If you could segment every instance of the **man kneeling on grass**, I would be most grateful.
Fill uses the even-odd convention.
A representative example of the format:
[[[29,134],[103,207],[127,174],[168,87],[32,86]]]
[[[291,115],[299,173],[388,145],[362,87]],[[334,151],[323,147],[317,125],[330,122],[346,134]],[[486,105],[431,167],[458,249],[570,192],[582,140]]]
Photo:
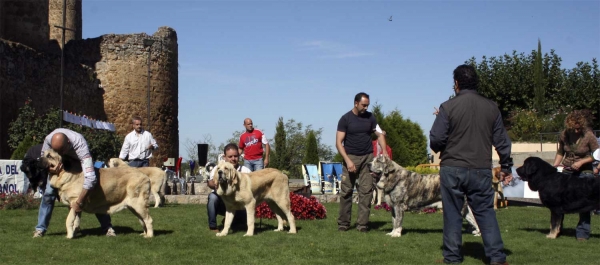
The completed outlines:
[[[220,197],[216,193],[216,184],[213,178],[217,170],[216,166],[210,173],[209,179],[207,183],[209,188],[213,190],[208,196],[207,210],[209,227],[210,231],[218,232],[217,224],[216,220],[217,214],[224,216],[226,211],[226,207]],[[230,143],[225,146],[224,151],[224,160],[234,165],[237,170],[242,173],[251,173],[251,170],[245,166],[239,165],[239,152],[236,144]],[[235,214],[233,222],[234,226],[242,225],[246,224],[246,210],[238,210]]]

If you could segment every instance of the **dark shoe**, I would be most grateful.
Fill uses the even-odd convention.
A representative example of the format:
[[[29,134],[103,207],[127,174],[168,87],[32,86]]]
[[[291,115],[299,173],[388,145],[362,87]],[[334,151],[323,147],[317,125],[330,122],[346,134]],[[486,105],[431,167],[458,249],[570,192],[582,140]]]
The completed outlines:
[[[360,232],[368,232],[369,229],[366,227],[363,227],[356,229]]]
[[[441,259],[437,260],[433,263],[438,264],[460,264],[460,262],[456,263],[449,263],[444,260],[444,259]]]
[[[589,239],[583,238],[577,238],[577,241],[582,242],[584,242],[588,240]]]
[[[219,232],[218,228],[214,227],[215,228],[210,227],[212,228],[208,228],[213,232],[218,233]]]
[[[490,265],[507,265],[509,264],[505,261],[506,262],[491,262]]]
[[[349,227],[341,226],[339,226],[338,229],[338,231],[344,232],[349,230]]]

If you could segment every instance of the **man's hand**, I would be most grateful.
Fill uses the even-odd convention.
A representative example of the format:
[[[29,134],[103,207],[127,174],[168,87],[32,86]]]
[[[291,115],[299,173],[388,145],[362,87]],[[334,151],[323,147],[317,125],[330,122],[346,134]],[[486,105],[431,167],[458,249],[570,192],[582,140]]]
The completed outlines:
[[[62,163],[58,163],[58,164],[54,166],[50,166],[49,171],[50,172],[56,174],[60,173],[61,172],[63,168],[63,164]]]
[[[267,156],[265,159],[264,157],[263,164],[264,168],[267,168],[269,163],[269,159]]]
[[[71,204],[71,208],[77,213],[82,211],[81,205],[76,201]]]
[[[512,180],[513,178],[512,173],[510,173],[500,172],[500,180],[505,186],[509,184]]]
[[[345,160],[348,172],[353,173],[357,172],[356,171],[356,168],[354,163],[350,160],[347,160],[346,162]]]

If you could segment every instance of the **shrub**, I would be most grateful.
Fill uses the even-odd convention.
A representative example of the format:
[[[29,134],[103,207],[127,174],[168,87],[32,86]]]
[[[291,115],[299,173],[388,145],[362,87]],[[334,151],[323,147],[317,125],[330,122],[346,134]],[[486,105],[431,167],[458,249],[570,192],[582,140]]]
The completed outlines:
[[[326,210],[324,206],[313,196],[309,198],[290,192],[291,208],[292,213],[296,220],[307,220],[322,219],[326,218]],[[266,202],[262,202],[261,204],[256,207],[256,211],[255,216],[258,218],[264,218],[271,219],[275,218],[275,214],[270,209]]]
[[[40,199],[35,199],[32,194],[26,193],[28,194],[12,193],[0,193],[0,209],[4,210],[21,209],[37,209],[40,203]]]

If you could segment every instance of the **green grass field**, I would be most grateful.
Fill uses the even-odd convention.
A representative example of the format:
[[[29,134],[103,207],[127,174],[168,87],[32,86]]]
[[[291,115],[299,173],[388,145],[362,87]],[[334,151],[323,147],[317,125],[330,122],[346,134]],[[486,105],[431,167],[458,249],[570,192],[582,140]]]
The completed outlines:
[[[354,229],[346,232],[337,231],[338,204],[324,204],[328,212],[328,219],[297,222],[298,234],[293,235],[272,231],[276,226],[276,220],[256,220],[256,228],[254,237],[243,237],[245,230],[235,230],[223,238],[216,237],[214,233],[208,230],[206,211],[206,205],[170,205],[157,209],[151,208],[150,213],[154,220],[155,237],[151,239],[140,237],[141,227],[136,218],[127,210],[113,215],[112,221],[118,236],[111,238],[104,236],[94,215],[84,213],[82,217],[82,227],[84,235],[71,240],[65,238],[65,220],[68,209],[62,205],[56,207],[49,230],[43,238],[31,238],[37,219],[37,210],[0,210],[0,264],[236,264],[432,264],[441,257],[442,229],[443,218],[441,213],[425,214],[410,213],[406,215],[402,237],[394,238],[384,235],[392,229],[391,214],[383,210],[371,210],[371,231],[362,234]],[[510,264],[600,264],[600,216],[592,215],[592,238],[586,242],[576,242],[574,234],[574,228],[578,219],[577,215],[565,216],[563,235],[554,240],[545,239],[545,235],[549,229],[549,211],[545,208],[512,206],[498,211],[497,215]],[[465,232],[463,238],[464,264],[483,264],[483,247],[480,237],[475,237]],[[357,207],[353,205],[354,221]]]

